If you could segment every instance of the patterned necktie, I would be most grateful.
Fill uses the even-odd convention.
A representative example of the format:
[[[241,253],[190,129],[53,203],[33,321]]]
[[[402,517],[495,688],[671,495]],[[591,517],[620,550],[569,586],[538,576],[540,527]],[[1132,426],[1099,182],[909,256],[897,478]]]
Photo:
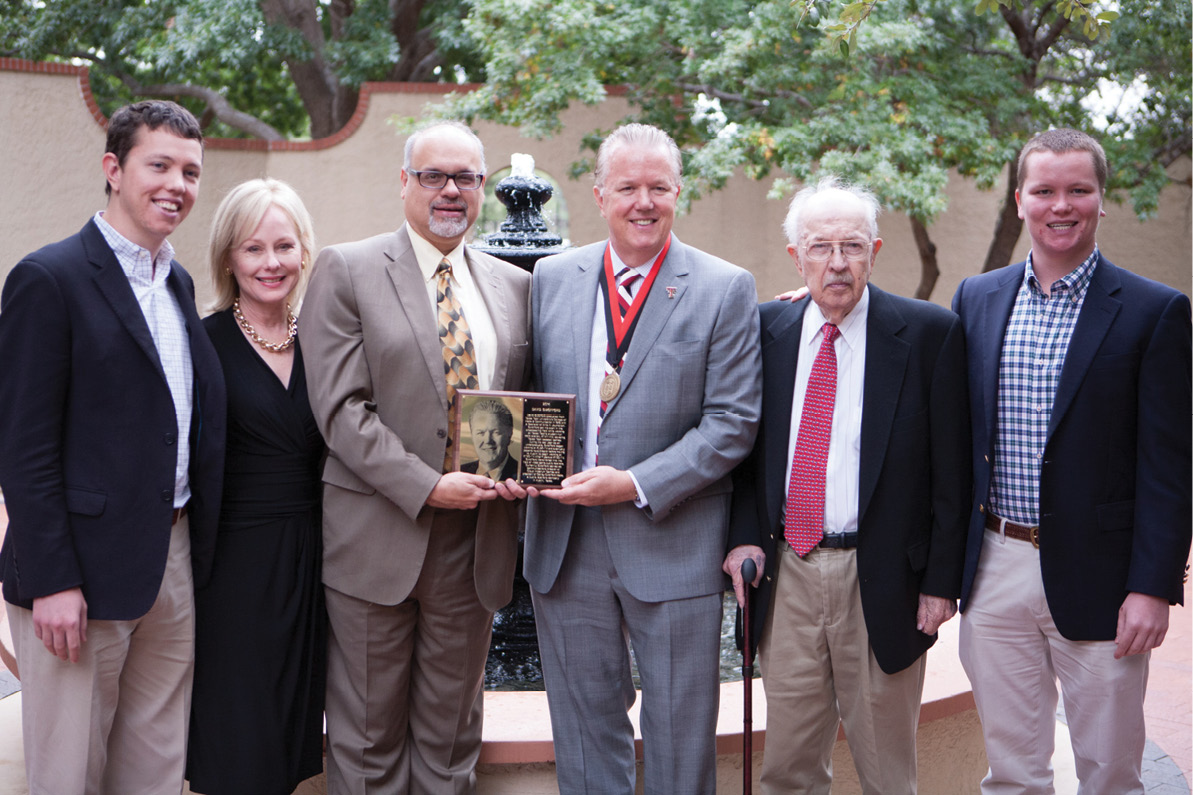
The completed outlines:
[[[479,385],[475,353],[468,325],[458,301],[455,297],[450,284],[451,263],[445,256],[437,267],[437,319],[439,336],[443,346],[444,370],[448,402],[451,406],[458,389],[477,389]],[[449,471],[452,455],[450,436],[445,454],[444,471]]]
[[[618,307],[622,320],[626,316],[633,302],[633,288],[642,277],[639,273],[626,266],[619,271],[616,276],[618,303]],[[598,421],[603,420],[607,410],[607,402],[601,399]],[[604,370],[605,377],[609,375],[614,369],[608,360],[607,355]],[[607,351],[613,350],[617,342],[611,338],[607,343]]]
[[[813,364],[804,397],[784,515],[786,540],[801,558],[811,551],[823,538],[826,471],[837,382],[837,366],[834,341],[839,334],[837,326],[827,323],[822,327],[823,339]]]

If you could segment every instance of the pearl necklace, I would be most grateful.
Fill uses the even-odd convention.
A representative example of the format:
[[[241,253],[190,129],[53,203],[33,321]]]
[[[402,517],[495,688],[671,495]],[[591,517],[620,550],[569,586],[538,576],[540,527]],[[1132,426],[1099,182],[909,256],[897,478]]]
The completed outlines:
[[[239,325],[248,336],[263,349],[279,354],[294,344],[297,333],[297,322],[296,317],[291,311],[288,302],[287,307],[288,336],[283,342],[277,343],[270,342],[261,337],[254,328],[246,319],[241,311],[239,297],[233,301],[233,314]]]

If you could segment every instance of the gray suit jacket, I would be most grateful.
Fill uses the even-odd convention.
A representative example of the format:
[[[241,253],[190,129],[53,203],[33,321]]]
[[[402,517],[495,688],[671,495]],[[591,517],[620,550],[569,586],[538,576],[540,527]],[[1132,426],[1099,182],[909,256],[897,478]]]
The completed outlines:
[[[757,295],[753,277],[747,272],[674,239],[644,307],[621,373],[622,391],[610,404],[601,428],[600,463],[633,472],[650,506],[641,510],[629,502],[602,507],[611,555],[619,576],[634,597],[647,602],[679,599],[719,592],[725,583],[722,572],[731,488],[730,471],[751,451],[759,419],[761,376]],[[605,243],[597,243],[540,261],[534,273],[533,318],[535,333],[534,369],[538,387],[545,392],[577,394],[577,429],[594,420],[599,407],[588,405],[589,351]],[[539,497],[528,505],[524,569],[529,583],[542,594],[554,585],[567,548],[575,508]],[[582,438],[577,438],[575,458],[582,461]]]
[[[448,433],[448,413],[441,346],[432,310],[405,226],[396,232],[323,249],[316,262],[302,312],[302,337],[312,408],[330,450],[324,473],[324,583],[337,591],[379,604],[396,605],[411,592],[421,571],[434,512],[424,503],[440,477]],[[527,373],[530,275],[518,268],[467,248],[466,259],[497,331],[497,353],[493,389],[524,389]],[[494,611],[510,600],[516,551],[517,504],[500,500],[482,503],[477,519],[475,581],[482,604]]]

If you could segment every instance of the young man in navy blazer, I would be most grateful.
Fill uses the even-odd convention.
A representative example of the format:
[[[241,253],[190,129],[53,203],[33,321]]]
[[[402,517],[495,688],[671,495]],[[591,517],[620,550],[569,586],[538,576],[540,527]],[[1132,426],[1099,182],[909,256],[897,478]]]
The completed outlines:
[[[1027,261],[963,281],[952,303],[963,322],[967,344],[975,487],[962,588],[960,656],[973,685],[991,770],[982,783],[983,793],[1052,793],[1052,754],[1059,679],[1082,792],[1142,794],[1140,775],[1145,738],[1143,707],[1150,650],[1161,644],[1168,625],[1169,605],[1182,601],[1182,575],[1190,548],[1191,480],[1190,301],[1182,293],[1114,266],[1098,249],[1096,238],[1108,167],[1101,145],[1084,133],[1060,128],[1040,134],[1025,146],[1019,158],[1017,203],[1033,243]]]
[[[0,566],[22,684],[22,726],[30,793],[121,793],[182,791],[193,660],[193,589],[207,578],[216,529],[223,464],[225,393],[219,362],[195,311],[193,281],[175,260],[167,237],[185,219],[197,197],[203,157],[202,135],[195,117],[173,102],[150,101],[127,106],[111,116],[102,164],[110,201],[77,234],[26,256],[10,273],[0,299],[0,477],[10,521]]]

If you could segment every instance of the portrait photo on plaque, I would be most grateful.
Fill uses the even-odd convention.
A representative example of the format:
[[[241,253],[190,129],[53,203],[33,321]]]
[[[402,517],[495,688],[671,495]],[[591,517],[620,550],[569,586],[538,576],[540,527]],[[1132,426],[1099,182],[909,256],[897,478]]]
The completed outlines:
[[[542,488],[559,487],[562,481],[572,474],[572,461],[575,395],[458,389],[452,417],[453,462],[455,470],[487,476],[495,480],[515,479],[520,485]]]

